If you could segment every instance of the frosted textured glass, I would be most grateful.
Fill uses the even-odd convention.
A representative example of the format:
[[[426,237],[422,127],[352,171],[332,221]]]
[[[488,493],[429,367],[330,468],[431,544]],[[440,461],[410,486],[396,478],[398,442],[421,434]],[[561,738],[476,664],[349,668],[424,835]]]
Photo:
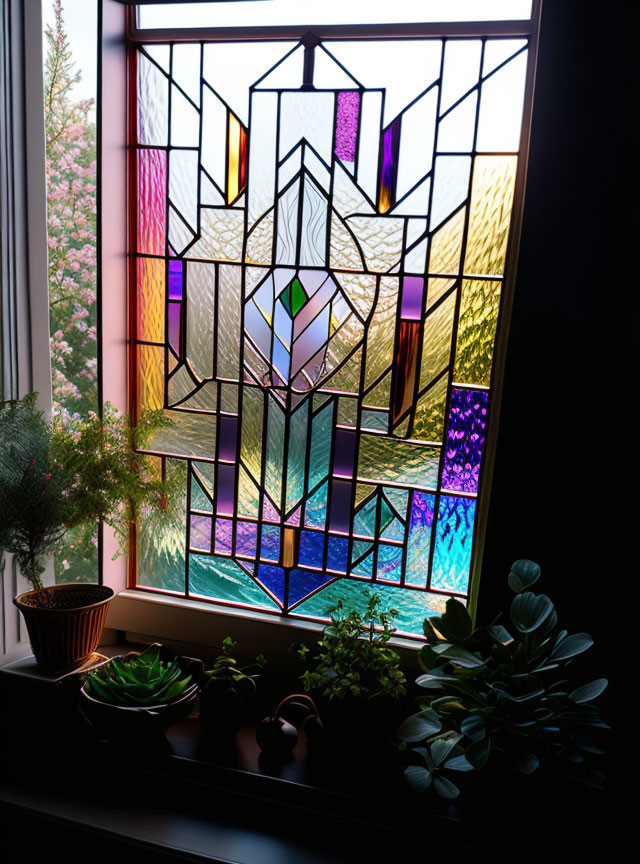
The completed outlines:
[[[398,610],[397,625],[405,634],[420,635],[423,617],[442,610],[448,593],[468,596],[477,496],[482,496],[483,464],[515,181],[522,112],[527,39],[488,37],[330,40],[315,45],[265,40],[157,43],[138,49],[138,154],[132,165],[137,194],[134,302],[137,316],[132,335],[131,392],[139,407],[163,410],[171,423],[148,442],[160,475],[183,470],[185,480],[175,502],[181,513],[180,540],[160,559],[143,513],[138,583],[229,604],[323,620],[338,598],[361,609],[372,589]],[[271,24],[286,7],[289,24],[307,3],[254,3],[242,24],[255,23],[269,6]],[[447,4],[413,3],[415,14],[464,12],[458,0]],[[372,19],[391,14],[374,1],[357,12]],[[217,3],[219,22],[241,10]],[[393,11],[396,24],[410,7],[402,0]],[[353,13],[354,4],[342,4],[333,19]],[[332,5],[330,1],[311,10],[321,18]]]

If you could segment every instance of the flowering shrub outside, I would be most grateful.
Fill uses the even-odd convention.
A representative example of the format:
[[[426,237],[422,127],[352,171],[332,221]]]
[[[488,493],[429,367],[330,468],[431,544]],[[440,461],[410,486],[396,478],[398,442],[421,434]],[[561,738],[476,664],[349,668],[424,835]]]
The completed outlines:
[[[45,31],[44,97],[48,218],[48,283],[49,287],[53,409],[64,418],[86,418],[98,408],[97,375],[96,291],[96,140],[95,125],[91,118],[93,100],[74,101],[74,87],[80,79],[80,72],[76,70],[64,25],[62,1],[54,0],[54,24]],[[95,581],[97,577],[97,531],[79,528],[68,533],[65,548],[55,555],[56,582]]]

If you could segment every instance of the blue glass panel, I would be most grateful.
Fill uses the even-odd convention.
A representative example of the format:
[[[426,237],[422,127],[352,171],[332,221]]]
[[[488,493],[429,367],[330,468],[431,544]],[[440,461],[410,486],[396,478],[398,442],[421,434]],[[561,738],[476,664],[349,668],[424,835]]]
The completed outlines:
[[[261,564],[258,568],[257,577],[262,584],[271,591],[273,595],[283,602],[284,594],[285,575],[283,569],[275,566]]]
[[[302,565],[323,568],[324,541],[324,534],[318,532],[302,531],[300,539],[299,562]]]
[[[402,547],[391,546],[379,543],[378,551],[377,578],[383,579],[390,581],[400,582],[401,578],[402,562]]]
[[[348,540],[343,537],[328,536],[328,545],[327,564],[328,568],[334,570],[345,573],[347,572],[348,552]]]
[[[263,524],[262,529],[261,553],[260,554],[261,560],[274,561],[278,561],[280,552],[280,529],[276,526]]]
[[[425,587],[427,583],[429,555],[435,503],[435,496],[421,492],[414,492],[411,512],[407,560],[407,568],[405,580],[407,584]]]
[[[440,499],[437,522],[435,548],[431,584],[433,588],[464,593],[467,589],[468,584],[473,538],[474,519],[476,503],[475,499],[461,498],[443,495]]]
[[[289,607],[297,602],[321,586],[331,581],[335,577],[329,574],[299,569],[291,571],[289,578]]]

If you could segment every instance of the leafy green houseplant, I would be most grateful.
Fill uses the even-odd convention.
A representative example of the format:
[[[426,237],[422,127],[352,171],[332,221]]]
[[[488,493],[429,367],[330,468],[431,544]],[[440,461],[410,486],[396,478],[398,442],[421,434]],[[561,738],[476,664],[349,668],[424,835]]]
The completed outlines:
[[[37,394],[29,394],[25,398],[0,404],[0,553],[11,553],[33,589],[18,596],[15,601],[25,617],[33,650],[40,665],[53,672],[76,666],[90,656],[99,642],[107,606],[114,593],[106,586],[78,584],[43,587],[42,577],[46,561],[68,530],[81,525],[97,526],[99,519],[113,528],[124,551],[127,547],[131,524],[142,508],[153,508],[167,523],[172,518],[172,490],[162,477],[154,476],[152,458],[138,452],[155,432],[168,424],[160,411],[143,413],[135,427],[108,402],[101,417],[94,413],[86,420],[58,416],[48,422],[36,406]]]
[[[200,721],[207,731],[225,737],[233,736],[246,718],[247,712],[256,690],[258,680],[266,663],[264,656],[260,654],[252,661],[242,662],[235,655],[236,643],[229,636],[223,640],[221,651],[209,669],[205,670],[200,695]]]
[[[298,649],[299,656],[312,665],[302,676],[304,691],[316,693],[320,701],[322,717],[327,720],[328,733],[339,730],[349,737],[365,737],[384,733],[386,725],[392,720],[399,700],[406,693],[406,679],[401,667],[400,657],[388,644],[394,630],[392,623],[396,610],[382,611],[380,596],[372,592],[363,615],[355,610],[347,611],[341,600],[331,614],[331,622],[324,630],[314,655],[306,644]]]
[[[426,619],[423,625],[427,643],[420,651],[420,663],[425,672],[415,681],[425,693],[417,700],[421,710],[402,723],[397,733],[414,759],[405,771],[406,779],[416,791],[432,787],[443,797],[456,798],[460,791],[453,780],[455,773],[477,770],[489,763],[507,759],[521,774],[531,774],[543,763],[566,768],[568,775],[591,785],[600,785],[603,777],[589,762],[603,752],[593,734],[607,728],[593,702],[608,685],[605,678],[578,685],[568,670],[572,660],[594,644],[588,633],[569,634],[557,627],[557,614],[549,597],[529,590],[540,578],[540,567],[532,561],[521,560],[513,563],[507,582],[515,595],[511,603],[507,622],[475,627],[463,603],[450,597],[443,615]]]
[[[87,420],[57,417],[50,423],[36,407],[37,394],[29,394],[24,399],[2,403],[0,411],[0,550],[13,553],[23,574],[37,590],[42,588],[41,576],[45,568],[45,561],[67,530],[79,525],[95,524],[101,519],[116,531],[122,550],[126,550],[130,525],[144,505],[150,505],[161,511],[167,509],[168,490],[164,481],[153,476],[152,458],[136,451],[143,448],[153,434],[169,422],[160,411],[144,412],[135,427],[109,403],[105,404],[102,417],[92,412]]]

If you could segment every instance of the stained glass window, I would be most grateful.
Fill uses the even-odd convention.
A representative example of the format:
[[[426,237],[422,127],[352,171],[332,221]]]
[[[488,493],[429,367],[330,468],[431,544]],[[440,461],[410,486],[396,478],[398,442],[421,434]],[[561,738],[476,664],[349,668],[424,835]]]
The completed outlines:
[[[137,586],[287,615],[323,619],[339,598],[360,606],[374,587],[397,612],[401,632],[420,635],[423,617],[441,610],[449,595],[469,596],[493,375],[493,356],[500,316],[519,150],[529,46],[527,38],[318,39],[310,33],[300,41],[139,43],[133,54],[137,91],[136,155],[131,162],[137,192],[133,345],[131,391],[137,407],[163,408],[174,422],[151,442],[158,472],[171,473],[181,489],[179,530],[159,535],[143,518],[137,529]]]

